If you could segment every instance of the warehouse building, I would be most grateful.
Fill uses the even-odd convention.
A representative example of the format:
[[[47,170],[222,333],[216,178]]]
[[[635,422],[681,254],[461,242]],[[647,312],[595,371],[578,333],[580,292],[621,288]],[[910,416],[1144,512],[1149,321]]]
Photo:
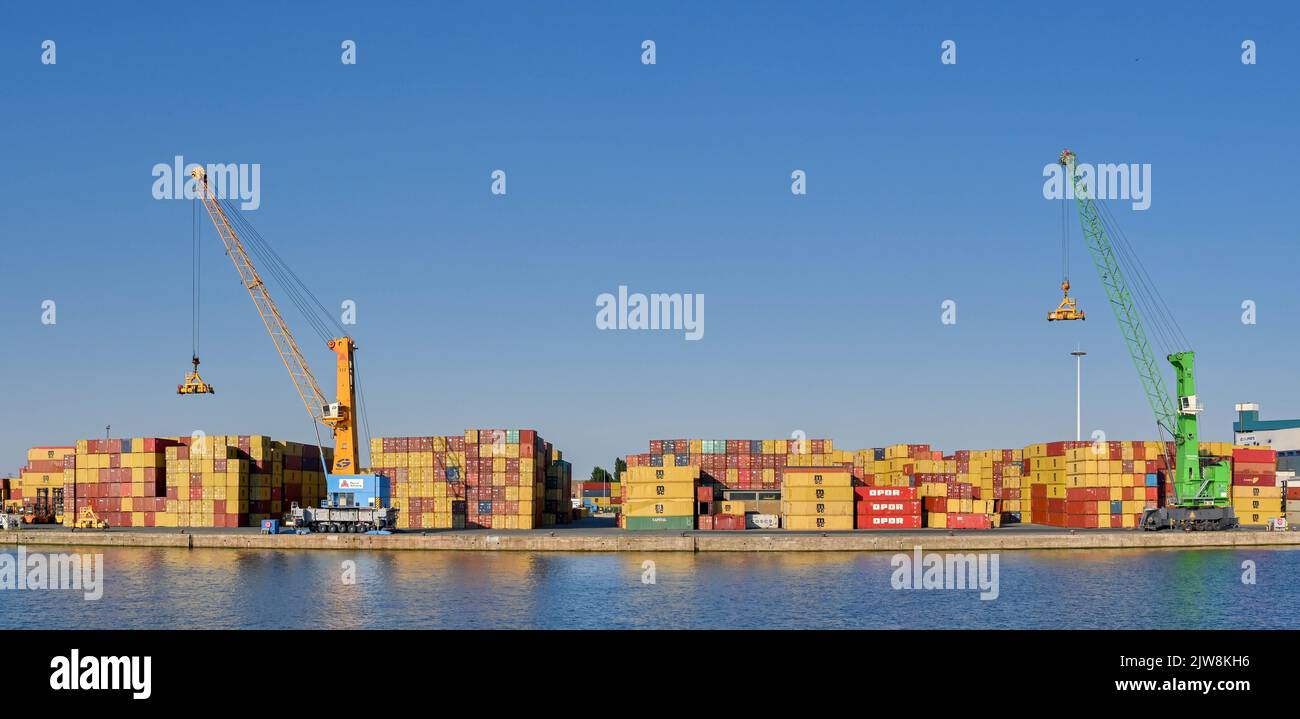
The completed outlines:
[[[1233,424],[1235,445],[1268,447],[1277,451],[1278,471],[1300,471],[1300,419],[1284,420],[1259,420],[1260,405],[1256,403],[1235,404],[1239,419]]]

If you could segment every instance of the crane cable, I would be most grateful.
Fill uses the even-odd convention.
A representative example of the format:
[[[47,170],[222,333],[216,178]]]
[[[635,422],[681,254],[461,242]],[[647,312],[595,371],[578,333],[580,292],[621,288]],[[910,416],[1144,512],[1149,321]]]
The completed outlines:
[[[1061,216],[1062,238],[1061,244],[1062,254],[1062,276],[1063,282],[1068,282],[1069,278],[1069,228],[1070,224],[1069,217],[1069,200],[1066,199],[1061,202]]]
[[[1122,228],[1116,227],[1117,231],[1122,242],[1133,259],[1139,274],[1143,277],[1150,288],[1157,310],[1164,319],[1170,329],[1171,337],[1175,343],[1182,343],[1174,349],[1190,349],[1191,345],[1177,321],[1176,317],[1156,288],[1138,254],[1133,250],[1132,246]],[[1115,224],[1112,218],[1111,224]]]
[[[192,207],[192,357],[197,358],[199,354],[200,320],[200,276],[200,225],[198,221],[198,201],[197,197]]]
[[[304,282],[245,217],[233,201],[217,199],[232,224],[237,226],[239,233],[252,253],[257,256],[259,264],[275,280],[278,287],[325,344],[334,337],[351,337],[341,324]],[[353,380],[357,395],[358,414],[367,439],[365,446],[368,450],[372,438],[359,371],[353,366]],[[316,434],[323,464],[328,469],[324,456],[319,423],[313,420],[313,428]]]
[[[260,268],[276,281],[278,286],[322,340],[326,343],[331,337],[331,321],[342,337],[346,334],[306,285],[262,236],[241,214],[234,203],[226,200],[219,200],[228,217],[237,228],[247,247],[258,259]],[[330,318],[327,323],[322,317]]]
[[[1130,240],[1116,221],[1110,210],[1099,203],[1099,216],[1109,235],[1114,238],[1112,243],[1115,247],[1117,257],[1124,266],[1126,275],[1132,279],[1135,298],[1143,307],[1143,314],[1158,335],[1166,354],[1190,348],[1190,344],[1165,300],[1156,287]]]

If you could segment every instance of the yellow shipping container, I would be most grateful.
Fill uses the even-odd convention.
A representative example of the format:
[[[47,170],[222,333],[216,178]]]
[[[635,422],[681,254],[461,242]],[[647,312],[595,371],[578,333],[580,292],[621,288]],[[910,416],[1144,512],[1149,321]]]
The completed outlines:
[[[630,500],[653,499],[693,499],[696,493],[695,482],[657,482],[653,483],[629,483],[623,496]]]
[[[649,499],[647,500],[635,500],[624,502],[622,511],[629,516],[695,516],[695,499],[667,499],[661,500]]]
[[[739,501],[725,501],[721,503],[721,514],[729,514],[742,515],[746,512],[745,502]]]
[[[1280,517],[1284,516],[1284,513],[1280,511],[1252,511],[1248,512],[1237,510],[1236,513],[1240,524],[1247,525],[1262,525],[1267,524]]]
[[[850,486],[822,486],[818,487],[796,486],[790,486],[783,489],[782,498],[788,501],[853,501],[855,496],[854,488]],[[939,485],[944,487],[946,497],[946,485]]]
[[[1232,485],[1232,495],[1234,499],[1241,498],[1281,499],[1282,495],[1282,487],[1272,486],[1252,486]]]
[[[693,482],[699,479],[699,465],[679,467],[675,466],[655,467],[647,467],[641,466],[629,467],[623,476],[625,484],[630,484],[644,482]]]
[[[782,503],[783,514],[787,516],[807,516],[811,515],[824,516],[851,516],[854,512],[854,503],[841,501],[812,502],[786,501]]]
[[[813,530],[842,531],[854,529],[854,517],[850,514],[843,516],[786,516],[783,520],[785,529],[792,530]]]
[[[1251,513],[1260,513],[1280,515],[1283,511],[1283,505],[1281,500],[1277,498],[1242,498],[1238,497],[1232,499],[1234,511],[1239,515]]]
[[[851,470],[838,468],[826,468],[820,471],[810,471],[806,470],[794,471],[787,469],[784,475],[783,486],[788,487],[814,487],[821,486],[825,487],[842,486],[848,487],[852,486],[852,475]]]

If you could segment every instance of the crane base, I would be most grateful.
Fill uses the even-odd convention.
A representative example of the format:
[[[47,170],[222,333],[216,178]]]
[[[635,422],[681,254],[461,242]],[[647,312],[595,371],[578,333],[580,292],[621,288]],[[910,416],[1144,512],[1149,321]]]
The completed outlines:
[[[1238,526],[1238,519],[1231,507],[1215,507],[1193,508],[1168,507],[1145,510],[1139,526],[1146,531],[1157,531],[1163,529],[1181,529],[1185,531],[1219,531],[1232,529]]]

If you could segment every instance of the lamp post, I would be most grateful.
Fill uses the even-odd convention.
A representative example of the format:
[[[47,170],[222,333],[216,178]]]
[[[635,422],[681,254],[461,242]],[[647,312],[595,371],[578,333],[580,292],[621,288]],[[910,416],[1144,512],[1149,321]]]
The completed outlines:
[[[1081,440],[1081,360],[1087,353],[1079,349],[1074,350],[1070,354],[1076,358],[1076,442]]]

